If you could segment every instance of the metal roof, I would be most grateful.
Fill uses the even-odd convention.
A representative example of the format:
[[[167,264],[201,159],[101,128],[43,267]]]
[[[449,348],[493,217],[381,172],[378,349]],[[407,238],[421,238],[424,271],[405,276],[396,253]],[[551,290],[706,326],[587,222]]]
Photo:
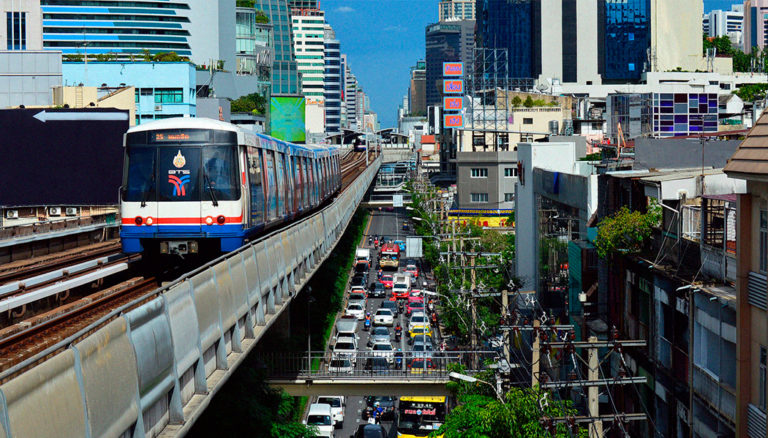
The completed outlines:
[[[725,166],[724,171],[732,177],[747,179],[755,179],[768,180],[768,112],[765,112],[758,120],[755,125],[749,132],[744,140]]]

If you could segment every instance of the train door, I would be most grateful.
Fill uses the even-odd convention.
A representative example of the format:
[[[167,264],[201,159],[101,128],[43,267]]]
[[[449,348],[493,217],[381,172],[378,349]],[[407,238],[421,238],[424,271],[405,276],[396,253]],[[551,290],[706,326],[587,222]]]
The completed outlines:
[[[275,154],[276,160],[275,162],[277,183],[278,197],[278,214],[282,219],[286,214],[286,205],[285,188],[286,184],[285,179],[283,159],[283,153],[276,151]]]
[[[252,227],[262,224],[264,221],[264,207],[265,209],[264,194],[263,175],[259,151],[256,147],[250,146],[247,148],[248,180],[250,195],[250,205],[249,226]]]
[[[295,189],[294,191],[295,207],[295,211],[303,210],[302,190],[303,182],[300,171],[300,162],[301,158],[293,155],[292,160],[292,165],[294,185]]]
[[[321,163],[323,175],[323,199],[327,198],[328,194],[328,183],[329,183],[328,179],[327,158],[328,157],[323,157]]]
[[[294,215],[296,211],[294,203],[294,175],[292,167],[292,157],[290,153],[286,153],[284,161],[284,170],[286,183],[287,203],[287,207],[289,215]]]
[[[307,164],[308,160],[305,156],[304,158],[300,158],[301,164],[302,181],[304,182],[303,187],[303,192],[304,208],[308,209],[310,205],[309,192],[311,185],[311,183],[309,179],[308,166]]]
[[[268,189],[267,191],[268,195],[267,207],[267,221],[269,222],[274,221],[277,217],[278,208],[277,185],[275,172],[274,151],[265,149],[263,149],[265,159],[264,160],[266,171],[266,181]]]
[[[163,233],[200,233],[202,212],[201,207],[205,194],[200,192],[205,183],[201,179],[201,173],[202,147],[159,147],[157,157],[157,198],[158,202],[157,215],[154,219],[158,225],[165,225]]]

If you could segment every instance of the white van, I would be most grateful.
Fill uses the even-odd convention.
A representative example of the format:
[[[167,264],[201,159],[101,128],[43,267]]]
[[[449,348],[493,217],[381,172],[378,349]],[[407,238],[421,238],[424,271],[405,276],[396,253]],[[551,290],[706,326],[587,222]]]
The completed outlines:
[[[336,428],[343,428],[344,417],[345,401],[345,396],[319,396],[317,402],[321,404],[328,404],[331,408],[332,415],[334,422]]]
[[[327,438],[335,438],[334,423],[330,405],[323,403],[315,403],[310,405],[307,418],[303,423],[309,426],[314,426],[317,428],[318,432],[317,436]]]
[[[363,248],[359,248],[357,249],[356,250],[356,259],[355,264],[359,263],[360,262],[366,262],[370,268],[371,258],[370,249]]]
[[[406,296],[410,290],[411,284],[411,277],[408,275],[398,274],[394,276],[393,283],[393,287],[392,291],[395,296]]]

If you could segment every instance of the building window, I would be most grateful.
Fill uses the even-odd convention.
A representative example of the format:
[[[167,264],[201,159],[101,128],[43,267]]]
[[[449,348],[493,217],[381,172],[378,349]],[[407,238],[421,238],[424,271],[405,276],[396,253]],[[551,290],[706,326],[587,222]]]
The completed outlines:
[[[183,103],[183,93],[182,89],[164,89],[160,88],[155,90],[155,103]]]
[[[474,203],[487,203],[488,201],[488,194],[486,193],[471,193],[471,202]]]
[[[760,250],[759,257],[759,271],[765,273],[768,269],[768,210],[760,210],[759,246]]]
[[[517,177],[517,168],[505,168],[504,171],[504,177],[507,178]]]
[[[26,50],[26,12],[6,12],[7,28],[7,50]]]
[[[487,178],[488,176],[488,169],[486,168],[472,168],[471,171],[471,177],[474,178]]]
[[[515,200],[514,197],[514,193],[505,193],[504,196],[504,202],[512,202]]]
[[[766,410],[766,385],[768,382],[766,381],[768,365],[768,352],[765,347],[761,346],[760,351],[759,376],[759,405],[762,410]]]
[[[523,124],[527,124],[528,125],[533,124],[533,118],[523,118]]]

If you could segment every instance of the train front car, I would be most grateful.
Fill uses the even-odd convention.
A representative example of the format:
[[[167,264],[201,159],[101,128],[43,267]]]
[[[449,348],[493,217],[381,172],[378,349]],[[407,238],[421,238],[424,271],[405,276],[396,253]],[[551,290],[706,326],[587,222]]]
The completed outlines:
[[[125,165],[121,204],[122,225],[120,233],[124,252],[129,253],[140,252],[183,255],[204,252],[231,251],[242,246],[247,231],[244,225],[245,199],[247,195],[244,172],[241,165],[243,153],[238,146],[238,137],[244,138],[235,125],[210,119],[196,118],[174,118],[149,123],[131,128],[125,136]]]

